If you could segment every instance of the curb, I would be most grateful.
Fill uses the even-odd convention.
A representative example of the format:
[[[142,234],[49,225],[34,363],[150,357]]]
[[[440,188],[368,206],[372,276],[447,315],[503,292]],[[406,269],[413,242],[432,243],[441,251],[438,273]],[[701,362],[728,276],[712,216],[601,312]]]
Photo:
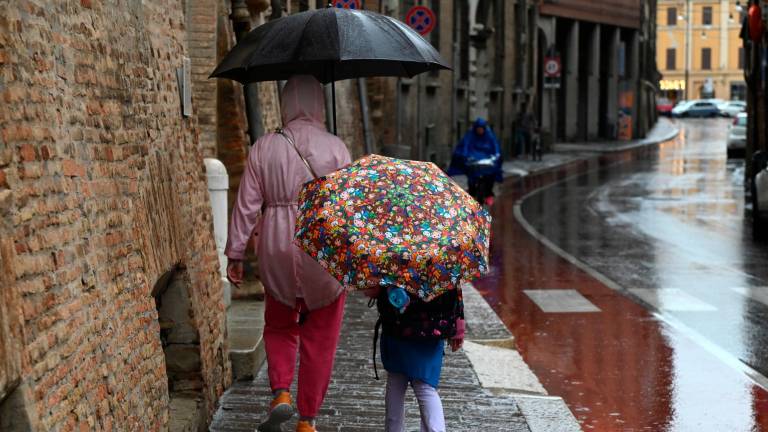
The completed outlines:
[[[515,348],[513,335],[473,285],[468,283],[463,286],[467,328],[467,337],[463,350],[471,365],[474,372],[483,388],[496,396],[511,398],[519,408],[531,432],[573,432],[582,430],[575,417],[561,397],[548,395],[546,390]]]

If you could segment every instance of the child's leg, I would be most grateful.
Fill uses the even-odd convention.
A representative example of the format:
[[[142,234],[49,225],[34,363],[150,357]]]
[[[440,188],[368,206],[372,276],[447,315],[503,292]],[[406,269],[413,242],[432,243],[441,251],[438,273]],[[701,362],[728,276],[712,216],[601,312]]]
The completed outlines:
[[[404,411],[405,395],[408,383],[408,377],[399,373],[393,373],[387,372],[387,379],[385,405],[385,432],[402,432],[404,429]]]
[[[424,382],[417,380],[413,380],[412,385],[419,404],[421,416],[421,432],[445,432],[445,423],[442,403],[436,389],[430,385]]]

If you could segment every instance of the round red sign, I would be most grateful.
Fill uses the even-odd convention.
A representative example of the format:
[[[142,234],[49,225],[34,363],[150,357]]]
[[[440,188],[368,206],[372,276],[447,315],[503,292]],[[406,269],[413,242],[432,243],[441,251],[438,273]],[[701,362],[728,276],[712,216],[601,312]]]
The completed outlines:
[[[334,5],[334,7],[339,8],[351,9],[360,10],[361,8],[361,1],[359,0],[335,0]]]
[[[436,24],[436,18],[434,12],[426,6],[414,6],[407,12],[405,19],[405,23],[423,36],[431,32],[434,28]]]

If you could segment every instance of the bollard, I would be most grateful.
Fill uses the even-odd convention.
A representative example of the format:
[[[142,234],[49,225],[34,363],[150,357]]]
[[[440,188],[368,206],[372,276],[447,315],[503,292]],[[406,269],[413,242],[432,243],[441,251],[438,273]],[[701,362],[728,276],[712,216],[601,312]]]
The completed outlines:
[[[228,195],[229,183],[228,175],[225,167],[223,163],[217,159],[211,158],[205,158],[204,161],[213,219],[215,240],[224,290],[224,303],[227,308],[231,303],[231,286],[226,277],[226,271],[227,259],[224,253],[228,232],[228,204],[227,199]]]

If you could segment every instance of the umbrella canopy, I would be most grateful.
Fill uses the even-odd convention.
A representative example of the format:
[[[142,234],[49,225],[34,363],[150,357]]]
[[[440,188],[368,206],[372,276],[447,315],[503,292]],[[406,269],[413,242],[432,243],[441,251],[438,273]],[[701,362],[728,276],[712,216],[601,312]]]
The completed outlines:
[[[430,70],[450,69],[432,45],[404,23],[390,17],[369,11],[329,7],[295,14],[271,21],[252,30],[226,55],[210,77],[230,78],[243,83],[262,81],[285,80],[296,74],[312,74],[323,83],[353,78],[376,76],[390,76],[411,77]]]
[[[400,286],[427,302],[449,289],[454,289],[464,280],[470,280],[488,270],[490,216],[478,203],[432,163],[400,160],[371,154],[341,170],[307,183],[300,194],[295,242],[344,285],[350,288],[366,289],[384,285]]]

